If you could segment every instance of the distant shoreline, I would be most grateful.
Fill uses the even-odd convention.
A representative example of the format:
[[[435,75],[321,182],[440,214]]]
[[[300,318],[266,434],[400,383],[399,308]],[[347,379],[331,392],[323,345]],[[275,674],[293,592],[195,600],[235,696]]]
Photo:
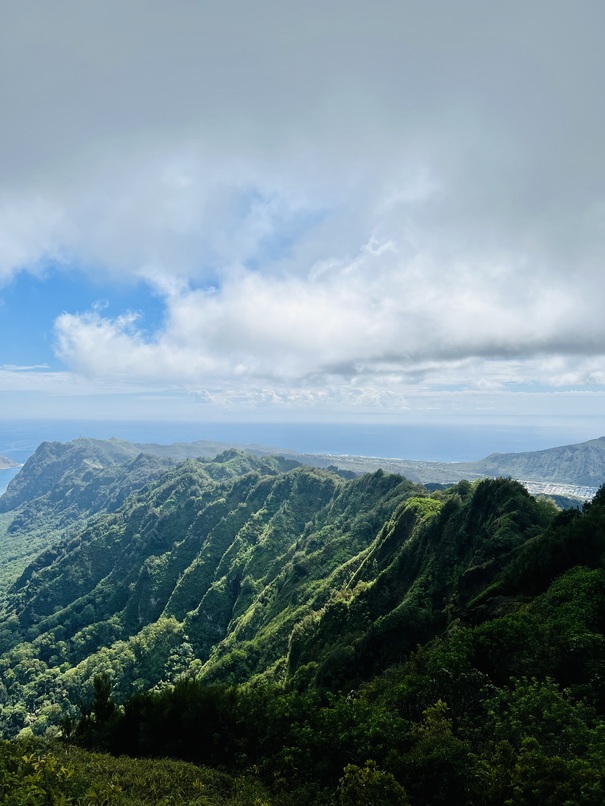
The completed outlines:
[[[170,444],[181,442],[207,441],[240,446],[268,446],[303,454],[346,455],[394,460],[433,462],[453,464],[472,462],[494,453],[516,453],[548,449],[554,446],[579,443],[593,438],[595,434],[605,433],[605,417],[582,422],[580,426],[509,425],[494,423],[377,423],[265,423],[255,422],[195,423],[112,421],[0,421],[0,455],[21,463],[26,461],[43,441],[67,442],[81,436],[99,439],[114,437],[132,442]]]
[[[0,496],[4,493],[9,484],[12,480],[20,471],[23,465],[18,463],[10,467],[0,467]]]

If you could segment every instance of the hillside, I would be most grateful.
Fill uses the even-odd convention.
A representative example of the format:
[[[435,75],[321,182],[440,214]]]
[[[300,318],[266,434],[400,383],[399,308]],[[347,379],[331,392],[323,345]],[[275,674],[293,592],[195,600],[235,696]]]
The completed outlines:
[[[290,634],[297,620],[322,605],[350,573],[346,562],[363,552],[399,503],[419,489],[399,476],[376,475],[345,480],[335,472],[294,466],[289,460],[251,457],[231,450],[211,461],[189,460],[164,472],[133,493],[118,508],[106,487],[89,478],[88,454],[82,476],[85,482],[72,497],[74,466],[37,500],[16,508],[6,536],[12,541],[39,527],[39,522],[59,524],[52,546],[28,565],[7,593],[6,616],[12,631],[2,636],[8,642],[31,637],[54,649],[42,658],[52,668],[82,664],[94,652],[125,641],[146,643],[154,668],[147,671],[147,684],[154,685],[166,673],[163,666],[176,642],[184,642],[200,667],[221,642],[220,663],[227,663],[235,643],[238,657],[249,639],[256,635],[255,673],[259,673],[284,660]],[[141,457],[120,467],[119,476],[134,488],[141,464],[158,474],[157,462]],[[142,671],[127,661],[122,687],[126,693],[134,675],[144,678]],[[74,520],[74,497],[83,519]],[[219,663],[219,655],[208,665],[207,674]],[[64,533],[59,525],[68,518],[70,528]],[[93,499],[97,510],[87,521]],[[61,677],[65,685],[75,676],[68,674]],[[97,478],[105,479],[106,469]]]
[[[507,477],[534,482],[537,491],[544,484],[544,493],[562,497],[590,497],[605,479],[605,436],[587,442],[532,452],[496,454],[471,462],[441,462],[406,459],[329,454],[300,453],[286,448],[271,448],[259,445],[230,444],[210,441],[183,442],[166,445],[155,443],[135,443],[120,439],[100,440],[81,438],[68,443],[43,443],[28,461],[27,483],[21,475],[11,482],[8,495],[0,497],[0,512],[13,508],[25,500],[39,495],[36,479],[44,478],[49,485],[71,466],[78,468],[87,461],[91,469],[118,465],[141,454],[158,457],[175,463],[190,458],[211,458],[226,450],[237,449],[251,456],[264,457],[279,455],[299,464],[320,468],[336,468],[358,474],[371,473],[379,469],[404,476],[410,480],[424,484],[450,484],[467,479]],[[549,490],[547,485],[561,485],[561,489]]]
[[[599,487],[605,480],[605,436],[582,443],[563,446],[540,451],[519,453],[493,454],[477,462],[464,465],[462,469],[468,468],[477,473],[492,476],[510,476],[517,479],[560,482],[569,484]]]
[[[605,569],[605,500],[602,493],[583,511],[559,511],[509,479],[484,479],[433,491],[383,470],[360,476],[301,465],[290,459],[226,451],[214,458],[178,460],[129,452],[123,445],[78,440],[65,446],[43,444],[2,500],[0,551],[13,558],[0,615],[0,727],[4,736],[55,736],[59,730],[87,747],[140,756],[172,757],[217,766],[235,776],[254,776],[249,802],[284,804],[392,804],[600,803],[605,795],[605,767],[600,743],[605,727],[605,700],[599,682],[605,673]],[[69,794],[68,781],[57,781],[58,790]],[[366,799],[350,800],[360,790]]]
[[[58,481],[64,483],[66,474],[73,471],[79,476],[86,470],[94,472],[111,467],[117,467],[142,455],[157,457],[165,460],[164,467],[189,458],[213,457],[230,446],[206,441],[165,445],[153,443],[135,443],[119,439],[100,440],[88,438],[79,438],[67,443],[53,442],[43,442],[25,464],[24,471],[12,480],[6,493],[0,497],[0,512],[14,509],[24,502],[30,502],[54,488]]]

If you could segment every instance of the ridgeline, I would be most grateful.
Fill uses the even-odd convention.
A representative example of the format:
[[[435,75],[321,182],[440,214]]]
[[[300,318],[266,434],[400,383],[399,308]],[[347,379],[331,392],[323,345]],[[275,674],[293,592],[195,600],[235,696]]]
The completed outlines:
[[[12,792],[43,768],[49,796],[87,803],[83,772],[90,758],[80,748],[64,749],[57,737],[88,749],[141,758],[171,758],[213,768],[192,774],[179,802],[363,804],[595,804],[605,801],[605,694],[605,496],[602,491],[582,509],[559,510],[551,501],[534,499],[518,481],[500,478],[465,481],[435,491],[384,470],[357,476],[344,470],[306,466],[293,459],[228,450],[214,456],[148,453],[129,443],[80,439],[68,444],[42,443],[1,498],[0,724],[6,769],[13,769]],[[104,777],[94,785],[109,793],[107,803],[165,802],[166,767],[124,758],[114,798]],[[143,780],[140,764],[152,765],[160,781],[156,800],[144,800],[136,782],[126,794],[126,779]]]

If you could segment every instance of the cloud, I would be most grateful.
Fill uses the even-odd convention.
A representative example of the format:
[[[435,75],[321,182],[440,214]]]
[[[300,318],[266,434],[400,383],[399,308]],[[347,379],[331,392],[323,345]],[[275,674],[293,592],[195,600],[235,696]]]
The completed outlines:
[[[596,286],[573,290],[552,278],[547,286],[527,275],[527,267],[482,266],[482,272],[465,265],[454,265],[445,277],[440,265],[424,260],[406,262],[392,242],[380,249],[373,240],[352,262],[314,266],[307,277],[266,275],[245,269],[228,274],[219,288],[183,290],[165,296],[167,312],[164,328],[147,339],[136,314],[109,319],[98,310],[81,315],[64,313],[56,322],[57,349],[62,359],[73,369],[102,377],[117,377],[192,385],[234,377],[242,380],[299,383],[337,378],[341,384],[353,379],[405,383],[460,384],[469,387],[491,384],[542,382],[557,385],[600,382],[605,330]]]
[[[169,11],[157,2],[83,4],[68,0],[59,14],[40,1],[12,5],[0,36],[1,74],[13,77],[0,86],[4,124],[0,133],[0,281],[24,270],[36,272],[45,261],[131,283],[147,282],[165,304],[165,322],[150,336],[135,312],[111,318],[99,310],[61,312],[55,326],[57,352],[68,368],[87,377],[195,389],[218,386],[263,398],[261,389],[288,390],[301,401],[304,389],[330,389],[331,398],[353,401],[356,386],[378,402],[393,393],[399,402],[416,385],[498,388],[508,385],[602,385],[605,332],[601,310],[605,253],[605,108],[599,101],[605,59],[599,38],[605,23],[605,10],[601,2],[512,2],[495,7],[476,2],[403,2],[294,4],[265,0],[252,5],[235,0],[221,4],[180,3]]]

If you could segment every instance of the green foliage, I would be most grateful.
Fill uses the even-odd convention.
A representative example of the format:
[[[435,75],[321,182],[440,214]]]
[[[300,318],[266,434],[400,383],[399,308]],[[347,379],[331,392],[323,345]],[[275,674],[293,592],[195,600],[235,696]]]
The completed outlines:
[[[431,493],[399,477],[381,472],[356,478],[229,451],[214,459],[161,467],[140,457],[116,467],[104,453],[93,468],[90,444],[78,446],[81,465],[65,468],[65,453],[50,445],[44,466],[34,467],[28,483],[37,496],[0,516],[6,546],[46,532],[47,550],[28,565],[6,596],[0,627],[0,726],[6,736],[63,737],[90,749],[215,765],[226,772],[210,786],[181,768],[189,784],[173,792],[159,782],[152,802],[322,804],[347,803],[475,804],[600,803],[605,799],[605,693],[605,504],[601,494],[585,510],[557,514],[549,504],[536,501],[517,483],[503,478],[460,484]],[[80,774],[96,756],[58,745],[35,745],[34,762],[12,744],[6,746],[7,802],[36,802],[35,786],[57,802],[143,803],[137,763],[98,761],[100,773]],[[149,761],[146,776],[163,781],[162,762]],[[19,800],[18,780],[32,790]]]
[[[266,791],[259,782],[244,778],[236,778],[181,762],[164,760],[152,762],[125,758],[116,759],[102,754],[85,752],[76,748],[33,742],[15,742],[0,742],[0,803],[4,806],[45,806],[50,803],[59,806],[69,804],[119,806],[219,806],[270,806],[271,801]]]
[[[338,789],[339,803],[343,806],[408,806],[409,800],[404,788],[397,782],[392,774],[380,771],[374,761],[369,761],[362,767],[350,764],[345,767],[344,774],[339,783]]]
[[[487,726],[494,739],[506,741],[518,750],[527,739],[535,740],[548,755],[571,757],[585,753],[591,738],[590,724],[594,718],[594,712],[582,702],[575,701],[567,690],[563,690],[549,679],[543,681],[522,679],[515,681],[512,687],[500,689],[487,705]]]
[[[2,742],[0,746],[0,803],[12,806],[21,806],[53,803],[64,804],[74,802],[69,794],[74,771],[70,766],[63,764],[52,754],[40,751],[36,746],[29,743],[12,743]]]
[[[420,517],[424,519],[429,519],[437,515],[443,506],[442,502],[435,498],[423,497],[411,497],[406,503],[405,508],[413,512]]]

